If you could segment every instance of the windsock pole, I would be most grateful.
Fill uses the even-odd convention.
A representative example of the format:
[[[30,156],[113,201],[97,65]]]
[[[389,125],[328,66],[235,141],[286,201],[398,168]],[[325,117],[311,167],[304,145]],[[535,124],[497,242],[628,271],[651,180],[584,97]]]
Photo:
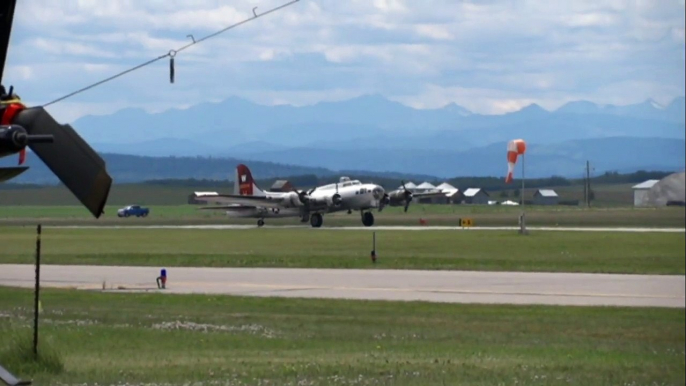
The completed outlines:
[[[520,196],[521,200],[521,204],[522,210],[520,220],[520,227],[519,234],[527,234],[525,218],[525,154],[521,154],[522,162],[522,187]]]

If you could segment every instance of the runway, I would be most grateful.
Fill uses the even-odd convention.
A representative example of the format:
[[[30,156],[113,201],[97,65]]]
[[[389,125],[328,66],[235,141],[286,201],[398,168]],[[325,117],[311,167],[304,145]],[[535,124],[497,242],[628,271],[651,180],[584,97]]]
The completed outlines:
[[[154,281],[160,271],[157,267],[81,266],[42,265],[41,270],[41,286],[71,288],[87,290],[126,291],[148,291],[168,293],[196,293],[253,296],[418,301],[453,303],[520,304],[657,307],[685,308],[685,276],[546,273],[450,271],[307,269],[255,268],[195,268],[167,267],[168,281],[166,290],[158,290]],[[32,288],[34,284],[34,265],[0,265],[0,285]]]
[[[469,227],[447,226],[374,226],[370,227],[358,226],[325,227],[319,228],[313,228],[308,225],[279,225],[275,226],[265,225],[259,229],[312,229],[313,231],[328,230],[338,230],[343,231],[347,230],[386,231],[427,231],[444,230],[467,231],[517,231],[520,227]],[[212,229],[220,230],[243,229],[258,229],[256,225],[246,225],[222,224],[220,225],[91,225],[45,225],[44,228],[68,229],[197,229],[201,230]],[[642,233],[650,232],[669,233],[686,233],[686,228],[665,228],[611,227],[526,227],[530,231],[554,231],[577,232],[619,232]]]

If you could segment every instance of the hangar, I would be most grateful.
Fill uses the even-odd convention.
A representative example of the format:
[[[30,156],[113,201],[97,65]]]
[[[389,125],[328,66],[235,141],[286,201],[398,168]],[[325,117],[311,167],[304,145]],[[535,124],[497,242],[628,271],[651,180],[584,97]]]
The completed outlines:
[[[440,199],[440,203],[450,204],[458,202],[460,197],[459,192],[460,194],[460,190],[451,185],[445,182],[435,187],[445,194],[445,198],[441,197]]]
[[[634,206],[651,207],[674,205],[685,205],[686,197],[686,187],[685,172],[677,172],[669,175],[660,180],[650,180],[638,185],[634,186]],[[650,188],[644,188],[650,184]]]
[[[652,179],[643,182],[632,187],[634,194],[634,207],[648,206],[646,198],[649,190],[657,183],[660,181]]]

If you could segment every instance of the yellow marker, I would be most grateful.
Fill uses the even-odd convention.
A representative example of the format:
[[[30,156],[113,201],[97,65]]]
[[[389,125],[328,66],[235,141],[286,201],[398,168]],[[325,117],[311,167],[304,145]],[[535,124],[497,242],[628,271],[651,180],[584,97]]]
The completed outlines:
[[[459,219],[460,226],[463,227],[469,227],[473,226],[473,220],[470,218],[466,218],[462,219]]]

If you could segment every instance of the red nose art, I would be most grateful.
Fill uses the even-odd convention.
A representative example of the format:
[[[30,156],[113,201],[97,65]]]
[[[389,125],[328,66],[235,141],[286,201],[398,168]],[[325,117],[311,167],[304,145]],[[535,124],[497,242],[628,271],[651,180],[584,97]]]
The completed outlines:
[[[253,196],[253,179],[250,171],[248,167],[242,163],[237,166],[238,181],[240,194],[241,195]]]

